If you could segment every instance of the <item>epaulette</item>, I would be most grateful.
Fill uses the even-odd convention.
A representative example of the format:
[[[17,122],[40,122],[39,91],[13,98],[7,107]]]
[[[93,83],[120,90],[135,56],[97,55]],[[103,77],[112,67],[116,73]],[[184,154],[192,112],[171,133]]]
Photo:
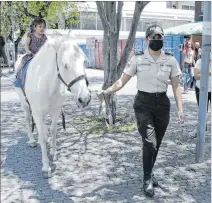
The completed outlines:
[[[135,53],[135,56],[139,55],[143,55],[145,53],[143,51],[139,51]]]
[[[165,51],[165,55],[175,56],[171,53],[167,52],[166,53]]]

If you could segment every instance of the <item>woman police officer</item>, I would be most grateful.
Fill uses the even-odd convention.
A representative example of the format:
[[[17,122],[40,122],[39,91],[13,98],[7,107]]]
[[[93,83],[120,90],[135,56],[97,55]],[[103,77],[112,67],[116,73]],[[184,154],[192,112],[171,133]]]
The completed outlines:
[[[151,26],[146,29],[146,40],[148,47],[144,52],[134,56],[132,58],[128,63],[121,76],[112,86],[100,93],[106,95],[111,94],[123,88],[128,81],[135,75],[137,76],[137,86],[138,92],[135,98],[134,105],[134,109],[137,122],[138,131],[142,137],[143,143],[143,169],[144,173],[143,180],[143,187],[145,195],[152,197],[154,196],[154,187],[158,186],[158,183],[153,174],[152,171],[158,152],[160,146],[168,125],[170,117],[170,101],[166,94],[168,86],[168,79],[170,78],[178,110],[178,115],[181,123],[184,123],[181,91],[179,83],[179,76],[181,72],[179,65],[174,56],[161,50],[163,46],[164,33],[162,28],[156,24]]]

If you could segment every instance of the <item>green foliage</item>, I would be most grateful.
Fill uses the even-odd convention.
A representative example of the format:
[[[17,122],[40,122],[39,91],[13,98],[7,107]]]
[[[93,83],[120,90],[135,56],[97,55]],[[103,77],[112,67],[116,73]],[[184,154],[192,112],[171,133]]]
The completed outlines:
[[[44,18],[52,28],[56,28],[55,27],[54,23],[61,23],[58,15],[60,13],[66,22],[66,24],[79,24],[79,15],[80,17],[79,8],[80,2],[54,1],[48,1],[50,2],[42,1],[28,1],[26,4],[26,11],[24,8],[25,3],[22,1],[13,1],[9,2],[5,1],[1,3],[1,28],[0,33],[4,35],[4,36],[8,36],[11,31],[12,23],[13,22],[15,32],[21,33],[21,31],[25,33],[26,30],[35,16],[40,16]]]

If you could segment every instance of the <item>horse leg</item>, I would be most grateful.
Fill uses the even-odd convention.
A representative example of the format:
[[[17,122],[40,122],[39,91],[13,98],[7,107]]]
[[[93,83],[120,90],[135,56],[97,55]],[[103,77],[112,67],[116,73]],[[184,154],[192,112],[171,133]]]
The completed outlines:
[[[24,111],[27,124],[28,135],[29,141],[30,142],[28,142],[31,147],[36,147],[37,145],[36,140],[35,140],[33,135],[32,132],[32,122],[31,117],[32,119],[30,111],[29,106],[25,106],[27,105],[23,106]]]
[[[27,124],[28,134],[29,142],[28,142],[31,147],[35,147],[36,146],[36,142],[32,133],[31,122],[31,115],[28,103],[27,104],[26,99],[21,89],[22,88],[15,88],[17,95],[18,95],[21,102],[21,105],[24,112]]]
[[[49,160],[47,154],[47,150],[46,143],[47,145],[46,139],[47,127],[43,121],[43,117],[42,114],[33,114],[38,131],[39,135],[38,134],[39,142],[41,147],[42,157],[42,165],[43,163],[42,171],[44,175],[45,178],[51,177],[51,168],[49,166]]]
[[[57,124],[58,118],[60,114],[60,111],[57,111],[53,113],[52,116],[52,121],[50,129],[50,132],[52,136],[52,144],[51,155],[53,156],[53,160],[55,161],[57,157],[55,156],[57,156],[56,153],[56,138],[57,128]]]

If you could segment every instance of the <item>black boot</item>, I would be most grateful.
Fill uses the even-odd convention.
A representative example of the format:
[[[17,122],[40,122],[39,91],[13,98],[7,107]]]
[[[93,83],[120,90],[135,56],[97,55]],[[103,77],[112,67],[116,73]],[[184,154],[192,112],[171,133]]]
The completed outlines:
[[[159,186],[158,182],[154,176],[154,174],[152,174],[152,179],[153,187],[158,187]],[[157,149],[154,153],[153,158],[152,171],[158,154],[158,150]]]
[[[143,187],[144,193],[146,196],[153,197],[154,195],[154,190],[152,180],[152,167],[153,161],[154,151],[147,148],[148,147],[143,146],[143,163],[144,177],[143,181],[144,181]]]

